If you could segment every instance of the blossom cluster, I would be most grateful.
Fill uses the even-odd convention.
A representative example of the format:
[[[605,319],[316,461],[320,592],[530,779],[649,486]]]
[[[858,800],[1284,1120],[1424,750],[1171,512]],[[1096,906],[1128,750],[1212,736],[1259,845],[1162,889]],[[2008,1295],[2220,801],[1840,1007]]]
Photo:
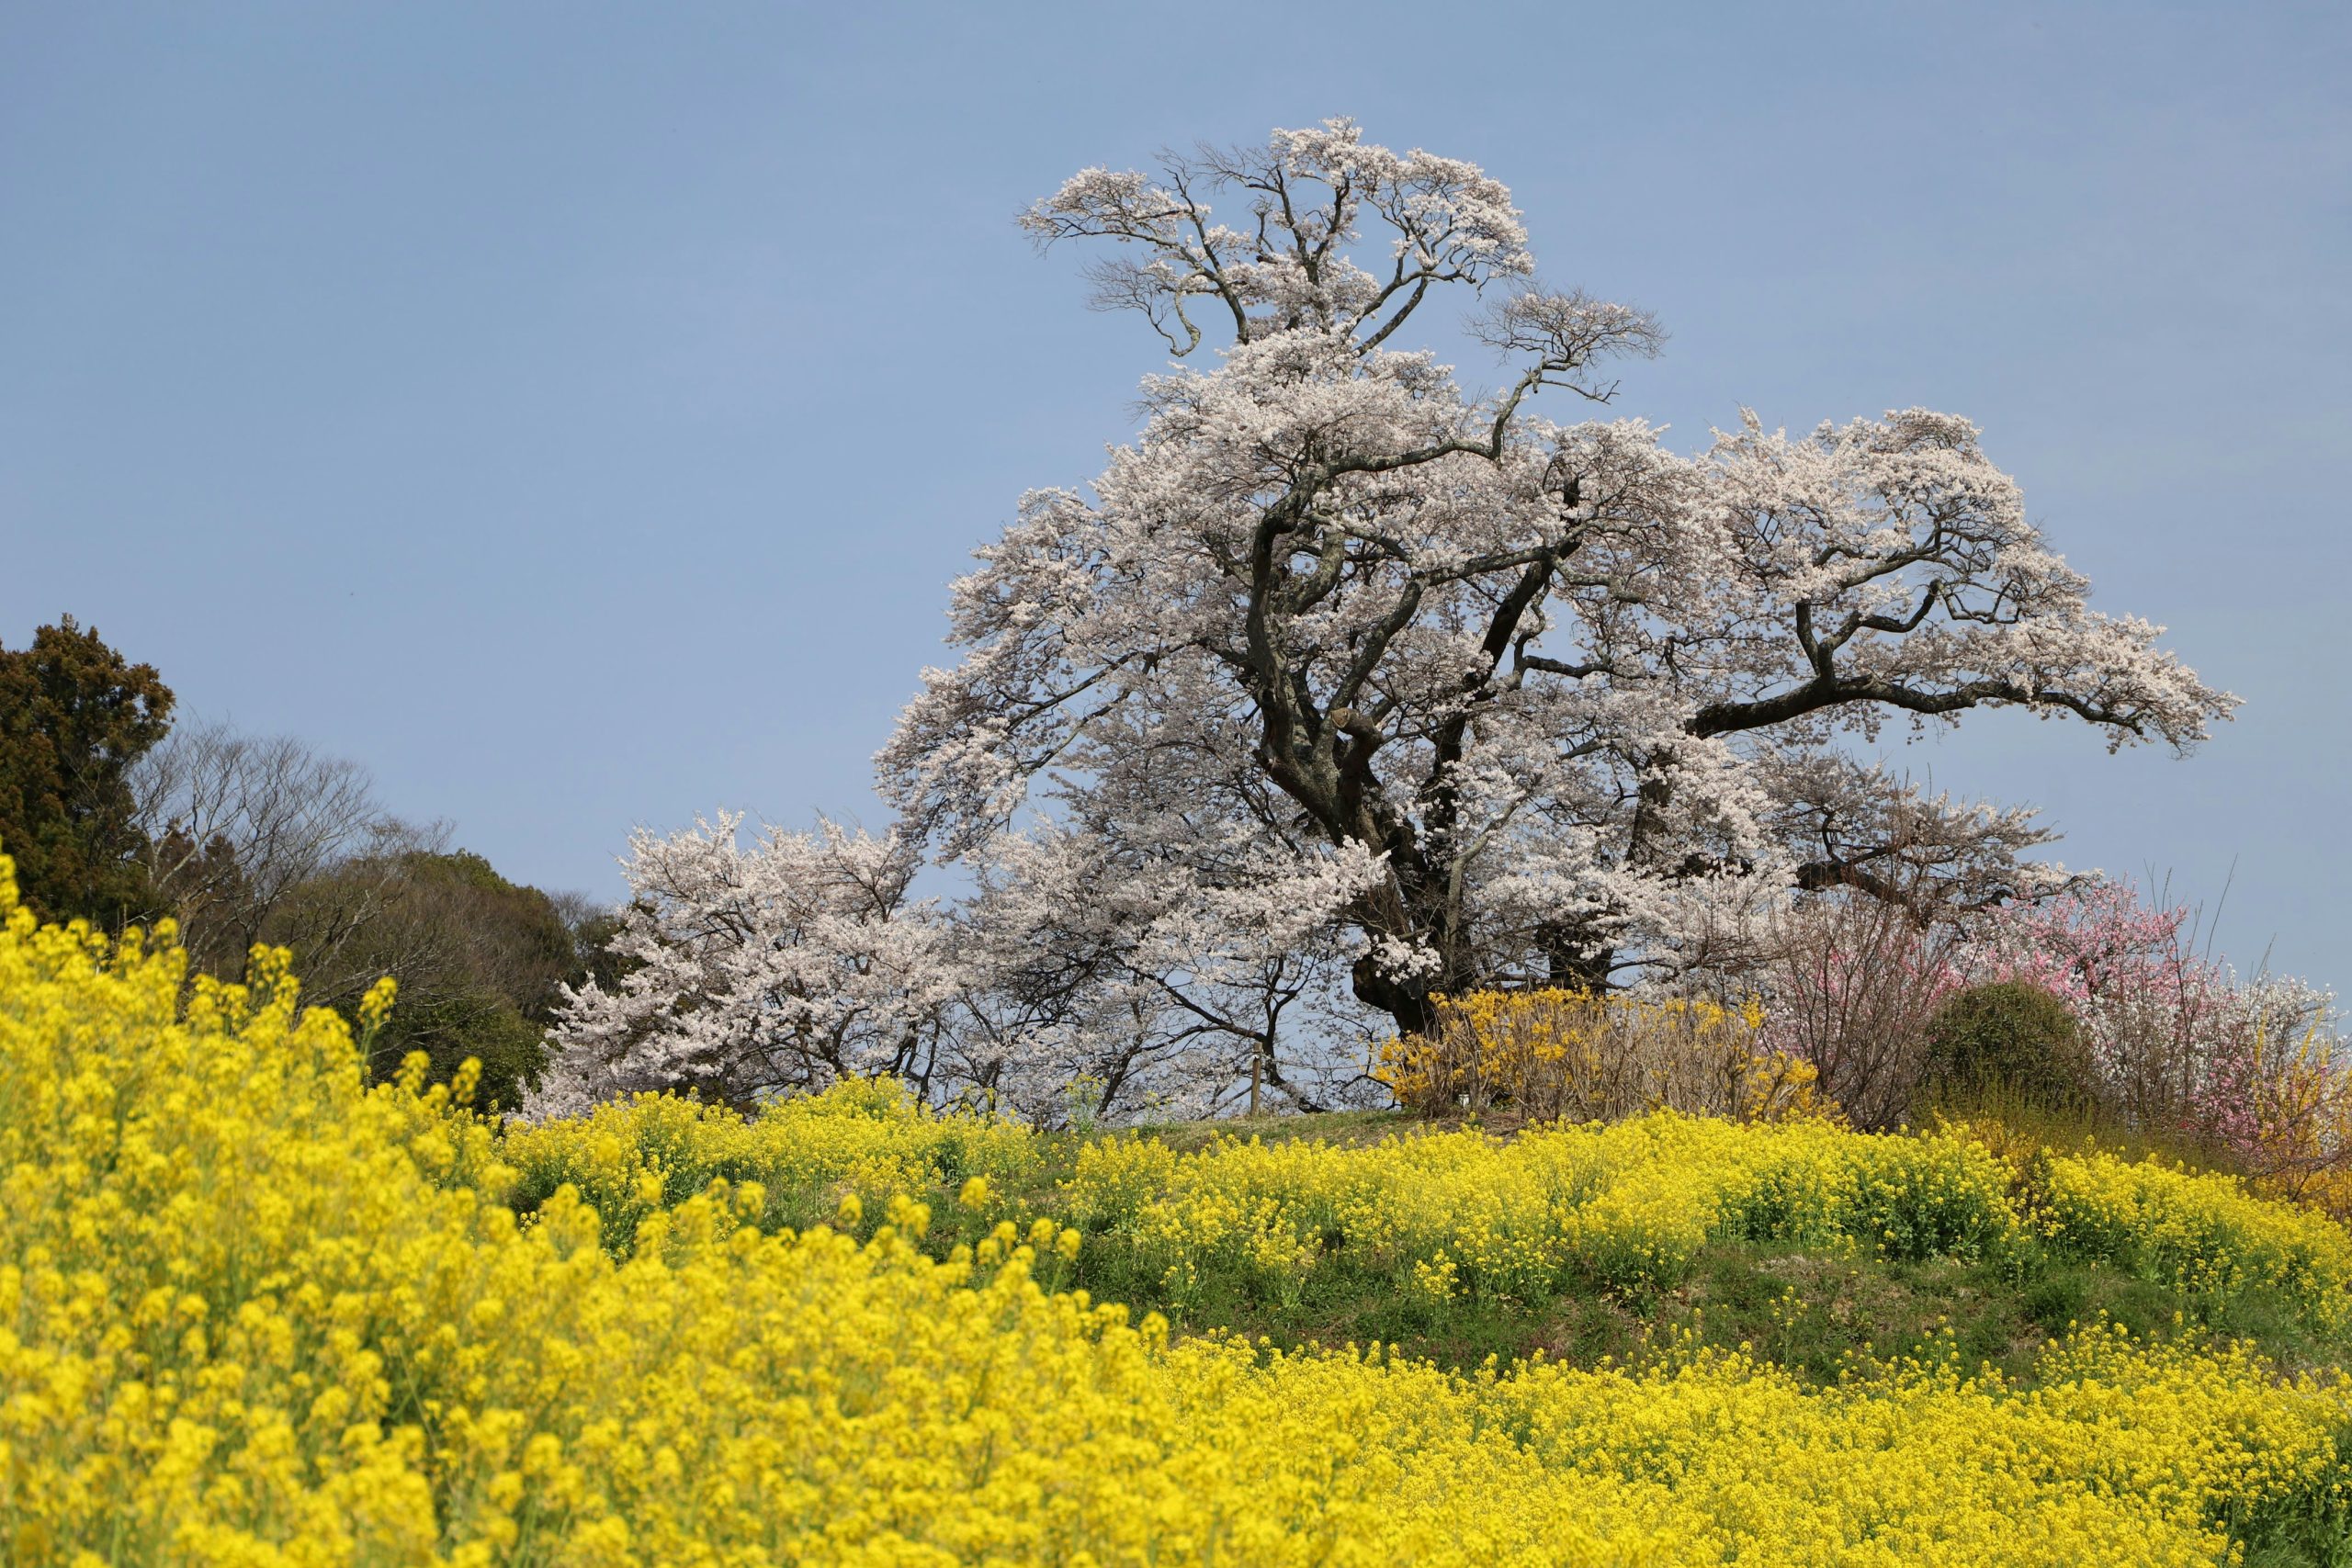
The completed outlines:
[[[2267,1189],[2352,1214],[2352,1043],[2340,1037],[2333,996],[2293,977],[2266,974],[2249,979],[2195,944],[2190,909],[2148,904],[2128,883],[2096,878],[2064,896],[1993,911],[1955,953],[1953,980],[2018,979],[2042,987],[2065,1000],[2079,1022],[2109,1098],[2136,1120],[2192,1129],[2231,1151]]]
[[[1167,1324],[1048,1283],[1091,1239],[999,1221],[982,1246],[928,1255],[933,1203],[901,1190],[875,1216],[841,1199],[838,1224],[775,1225],[757,1179],[641,1183],[625,1246],[570,1178],[516,1217],[533,1171],[573,1157],[462,1111],[465,1086],[368,1085],[346,1026],[300,1003],[281,956],[243,987],[196,984],[166,940],[109,948],[82,930],[40,929],[15,903],[0,860],[0,1556],[14,1563],[400,1564],[1501,1563],[2209,1563],[2231,1552],[2230,1526],[2345,1506],[2338,1457],[2352,1415],[2339,1382],[2280,1377],[2247,1353],[2143,1345],[2098,1330],[2056,1348],[2034,1387],[2014,1386],[1935,1356],[1817,1390],[1737,1354],[1694,1353],[1641,1371],[1535,1363],[1459,1373],[1379,1348],[1286,1352],[1215,1334],[1172,1338]],[[736,1132],[719,1116],[637,1101],[571,1134],[614,1177],[628,1167],[686,1173],[700,1144],[752,1149],[776,1181],[824,1189],[957,1179],[956,1207],[989,1204],[989,1166],[1018,1175],[1018,1138],[974,1124],[842,1103]],[[1650,1147],[1650,1175],[1750,1139],[1911,1150],[1947,1179],[1858,1164],[1853,1190],[1804,1190],[1798,1161],[1750,1160],[1736,1201],[1775,1223],[1896,1227],[1872,1181],[1963,1215],[1980,1168],[1961,1145],[1658,1118],[1552,1150],[1564,1174],[1592,1166],[1592,1208],[1616,1190],[1609,1162]],[[1408,1156],[1466,1172],[1507,1157],[1480,1138],[1408,1139]],[[1199,1156],[1202,1170],[1272,1157],[1240,1145]]]
[[[1805,1061],[1818,1073],[1815,1091],[1864,1128],[1892,1128],[1921,1113],[1929,1042],[1939,1010],[1965,987],[2018,982],[2055,995],[2075,1021],[2098,1115],[2162,1145],[2182,1146],[2247,1176],[2260,1190],[2352,1217],[2352,1052],[2333,994],[2290,976],[2243,975],[2198,943],[2191,909],[2146,900],[2132,884],[2095,874],[2074,879],[2066,890],[1921,919],[1921,908],[1854,895],[1815,900],[1777,921],[1760,970],[1744,982],[1766,996],[1761,1043]]]

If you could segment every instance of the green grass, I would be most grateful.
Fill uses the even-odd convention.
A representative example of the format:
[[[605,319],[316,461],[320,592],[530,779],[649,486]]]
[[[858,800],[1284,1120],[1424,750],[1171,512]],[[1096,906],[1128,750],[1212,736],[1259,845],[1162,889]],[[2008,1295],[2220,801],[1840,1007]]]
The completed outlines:
[[[1210,1279],[1181,1312],[1112,1245],[1093,1242],[1074,1280],[1101,1297],[1168,1313],[1180,1331],[1225,1330],[1285,1346],[1386,1343],[1457,1368],[1541,1354],[1577,1366],[1638,1363],[1673,1349],[1742,1348],[1810,1382],[1829,1383],[1857,1366],[1909,1359],[1957,1359],[1967,1370],[1990,1365],[2016,1384],[2031,1384],[2037,1351],[2076,1324],[2110,1321],[2149,1339],[2186,1335],[2248,1340],[2289,1371],[2352,1362],[2352,1343],[2308,1330],[2291,1303],[2256,1291],[2225,1303],[2202,1299],[2135,1278],[2109,1263],[2029,1259],[2026,1263],[1887,1259],[1863,1254],[1722,1241],[1702,1249],[1683,1282],[1668,1291],[1620,1292],[1581,1283],[1549,1300],[1521,1303],[1462,1298],[1441,1304],[1397,1292],[1392,1276],[1318,1269],[1294,1301],[1269,1300],[1235,1279]]]
[[[1409,1127],[1428,1124],[1402,1111],[1361,1111],[1305,1113],[1263,1113],[1213,1122],[1141,1123],[1132,1130],[1182,1153],[1193,1153],[1227,1139],[1245,1141],[1254,1137],[1267,1143],[1310,1141],[1339,1146],[1352,1146],[1377,1142]]]

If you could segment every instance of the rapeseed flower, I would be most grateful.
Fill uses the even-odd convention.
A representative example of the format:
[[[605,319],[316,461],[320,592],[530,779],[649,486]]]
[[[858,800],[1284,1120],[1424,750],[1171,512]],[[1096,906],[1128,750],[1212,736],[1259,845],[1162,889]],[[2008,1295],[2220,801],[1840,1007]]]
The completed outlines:
[[[2230,1551],[2224,1522],[2343,1505],[2347,1401],[2335,1380],[2284,1380],[2246,1352],[2149,1346],[2096,1328],[2054,1348],[2030,1390],[1933,1358],[1815,1389],[1744,1356],[1693,1352],[1641,1371],[1532,1363],[1456,1373],[1380,1348],[1291,1352],[1211,1334],[1174,1339],[1166,1320],[1043,1284],[1038,1259],[1068,1261],[1095,1229],[1184,1247],[1239,1236],[1259,1268],[1295,1274],[1330,1244],[1301,1216],[1337,1225],[1341,1246],[1422,1259],[1432,1287],[1500,1289],[1563,1264],[1658,1271],[1710,1225],[1846,1235],[1889,1247],[1995,1246],[2021,1224],[2095,1246],[2227,1245],[2236,1268],[2342,1292],[2339,1254],[2188,1177],[2120,1175],[2093,1161],[2055,1182],[2047,1217],[2007,1209],[1962,1142],[1842,1145],[1830,1127],[1745,1128],[1673,1116],[1512,1145],[1454,1134],[1351,1155],[1235,1145],[1182,1158],[1111,1142],[1073,1184],[1068,1224],[1001,1219],[968,1250],[927,1256],[928,1194],[1023,1159],[1023,1134],[909,1109],[894,1088],[734,1126],[707,1109],[640,1102],[561,1127],[505,1134],[423,1073],[371,1087],[343,1022],[302,1008],[284,955],[263,954],[249,987],[194,986],[164,931],[110,949],[84,929],[40,928],[17,906],[0,860],[0,1560],[21,1564],[1083,1564],[2215,1562]],[[1647,1199],[1636,1181],[1687,1164],[1704,1176]],[[713,1172],[702,1138],[743,1157]],[[888,1218],[869,1235],[860,1183]]]

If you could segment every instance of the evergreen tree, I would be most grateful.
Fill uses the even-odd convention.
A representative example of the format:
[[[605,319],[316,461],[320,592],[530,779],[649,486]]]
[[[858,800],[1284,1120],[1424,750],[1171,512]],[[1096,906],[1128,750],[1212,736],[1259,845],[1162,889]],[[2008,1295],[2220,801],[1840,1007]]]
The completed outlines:
[[[136,801],[127,775],[138,759],[164,737],[175,698],[153,665],[131,662],[65,615],[56,625],[39,627],[28,649],[0,651],[0,848],[13,857],[24,902],[45,919],[85,919],[108,931],[153,915],[146,868],[147,838],[136,822]]]

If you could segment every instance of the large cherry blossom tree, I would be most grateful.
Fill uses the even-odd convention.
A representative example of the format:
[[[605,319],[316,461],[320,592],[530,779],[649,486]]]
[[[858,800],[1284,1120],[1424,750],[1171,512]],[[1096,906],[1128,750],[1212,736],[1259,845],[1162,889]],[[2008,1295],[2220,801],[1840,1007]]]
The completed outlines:
[[[1143,381],[1144,427],[1086,491],[1037,491],[952,592],[953,669],[929,671],[876,765],[899,822],[879,838],[828,827],[739,842],[737,818],[632,842],[619,985],[569,1000],[539,1112],[632,1089],[689,1085],[744,1100],[881,1071],[1040,1114],[1229,1105],[1243,1081],[1305,1105],[1345,1083],[1350,1032],[1425,1025],[1434,993],[1538,978],[1584,986],[1733,964],[1770,915],[1807,888],[1899,902],[1915,917],[1994,905],[2050,887],[2032,815],[1932,795],[1860,758],[1890,720],[1919,727],[2003,705],[2088,723],[2109,743],[2192,747],[2233,705],[2157,645],[2157,626],[2091,610],[2086,582],[2049,548],[1966,420],[1915,408],[1788,436],[1747,415],[1696,455],[1677,455],[1638,419],[1544,417],[1612,401],[1611,363],[1657,353],[1662,333],[1643,311],[1541,285],[1508,190],[1466,162],[1372,146],[1339,119],[1251,149],[1168,157],[1158,175],[1085,169],[1023,218],[1042,244],[1091,243],[1095,304],[1141,313],[1180,363]],[[1472,303],[1471,332],[1503,366],[1496,389],[1475,390],[1410,338],[1445,295]],[[913,894],[925,858],[956,867],[964,892],[948,904]]]
[[[1610,364],[1656,353],[1662,333],[1644,312],[1541,284],[1509,190],[1467,162],[1366,144],[1347,119],[1247,148],[1166,157],[1159,175],[1084,169],[1022,220],[1042,244],[1090,243],[1095,304],[1140,313],[1182,364],[1142,383],[1146,424],[1086,491],[1038,491],[953,592],[954,669],[930,671],[878,763],[906,834],[943,858],[1009,869],[1043,854],[1053,875],[998,885],[1000,919],[1050,951],[1116,949],[1142,990],[1262,963],[1264,932],[1347,955],[1353,997],[1409,1030],[1427,1021],[1431,993],[1530,976],[1589,983],[1697,963],[1794,890],[1839,886],[1983,903],[2036,890],[2046,874],[2020,854],[2044,839],[2027,815],[1931,797],[1851,756],[1891,719],[1923,726],[2003,705],[2089,723],[2109,741],[2191,747],[2233,704],[2157,645],[2158,626],[2092,610],[2086,582],[2048,547],[1967,420],[1916,408],[1789,436],[1747,415],[1696,455],[1677,455],[1638,419],[1550,420],[1537,408],[1611,402]],[[1442,295],[1473,302],[1471,331],[1504,366],[1497,390],[1474,390],[1410,338]],[[1108,901],[1148,889],[1124,926]]]

